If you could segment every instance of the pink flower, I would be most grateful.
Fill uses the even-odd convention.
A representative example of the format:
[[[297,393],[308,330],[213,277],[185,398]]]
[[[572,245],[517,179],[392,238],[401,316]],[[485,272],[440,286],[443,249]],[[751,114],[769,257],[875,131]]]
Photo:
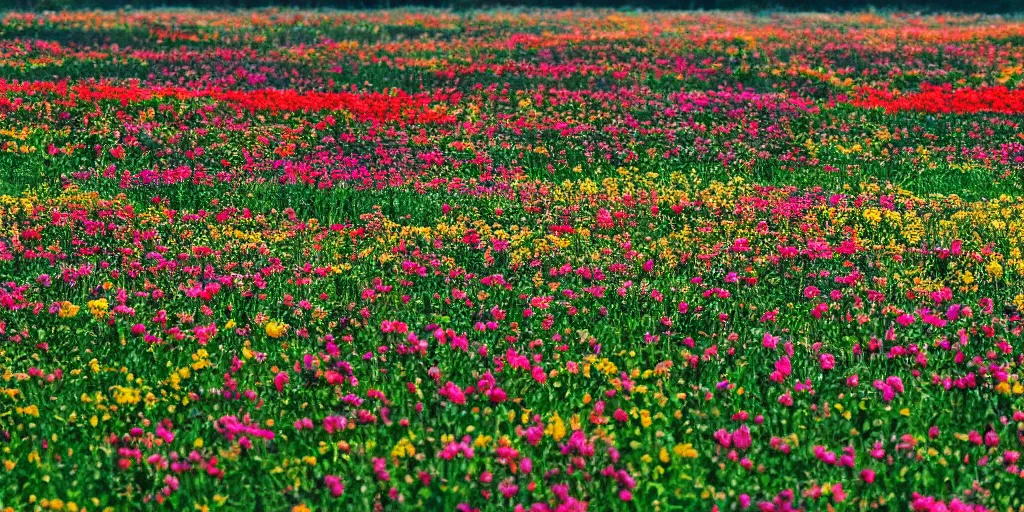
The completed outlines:
[[[984,444],[988,447],[995,447],[999,445],[1000,439],[998,435],[995,431],[989,430],[984,436]]]
[[[822,370],[828,371],[833,369],[835,365],[835,359],[833,355],[827,353],[819,355],[820,366]]]
[[[834,503],[839,503],[843,502],[846,498],[846,494],[841,483],[836,483],[832,488],[832,495]]]
[[[713,436],[720,446],[724,448],[730,448],[732,441],[732,436],[726,429],[720,429],[714,433]]]
[[[335,498],[340,497],[344,492],[344,486],[340,478],[336,476],[332,475],[326,475],[323,480],[324,484]]]
[[[381,324],[381,331],[385,333],[389,333],[394,332],[400,334],[404,334],[408,332],[408,326],[404,322],[396,321],[384,320]]]
[[[329,416],[323,419],[323,427],[330,435],[337,431],[340,431],[346,428],[347,424],[347,419],[343,417],[337,416]]]
[[[821,319],[824,314],[829,310],[828,305],[824,303],[820,303],[812,309],[811,314],[815,319]]]
[[[951,247],[951,253],[956,256],[962,255],[963,250],[963,241],[959,240],[953,240]]]
[[[870,453],[871,457],[879,460],[885,457],[885,451],[883,446],[881,442],[876,441]]]
[[[1019,461],[1020,457],[1020,453],[1016,451],[1012,451],[1006,450],[1008,451],[1004,451],[1003,458],[1003,464],[1015,464]]]
[[[519,490],[518,485],[515,485],[511,479],[506,479],[498,484],[498,489],[501,494],[506,498],[511,498],[517,494]]]
[[[752,445],[752,439],[749,427],[742,425],[732,433],[731,437],[732,445],[738,450],[746,450]]]
[[[540,384],[544,384],[546,382],[547,376],[543,369],[539,366],[534,366],[531,371],[531,376],[534,380]]]
[[[466,403],[466,396],[462,389],[451,381],[449,381],[439,390],[439,394],[443,397],[446,398],[451,402],[455,404],[461,405]]]
[[[375,475],[379,480],[386,481],[390,481],[390,476],[386,468],[386,460],[382,458],[372,458],[372,464]]]
[[[891,402],[895,397],[895,391],[889,386],[884,386],[882,389],[882,397],[883,401],[887,402]]]
[[[289,382],[290,378],[286,372],[279,372],[274,378],[274,385],[276,389],[279,393],[283,391],[284,385]]]
[[[163,440],[167,443],[169,443],[173,441],[175,437],[173,433],[168,430],[162,425],[158,425],[155,432],[155,435]]]
[[[956,321],[960,316],[961,306],[958,304],[954,304],[948,307],[946,312],[946,316],[947,320],[952,321]]]
[[[775,370],[770,375],[770,379],[775,382],[783,382],[791,373],[791,362],[788,356],[784,356],[775,362]]]

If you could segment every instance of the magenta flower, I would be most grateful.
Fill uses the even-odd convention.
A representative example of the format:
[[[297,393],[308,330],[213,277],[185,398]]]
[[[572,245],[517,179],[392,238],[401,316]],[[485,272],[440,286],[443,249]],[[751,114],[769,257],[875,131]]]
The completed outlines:
[[[289,382],[290,378],[286,372],[279,372],[274,378],[274,386],[278,392],[282,392],[285,384]]]
[[[752,439],[750,430],[746,425],[742,425],[734,431],[731,436],[732,445],[738,450],[746,450],[752,445]]]
[[[344,430],[348,424],[348,420],[346,418],[339,416],[329,416],[324,418],[322,423],[323,427],[327,432],[329,434],[339,431]]]
[[[819,355],[819,360],[821,369],[827,371],[834,369],[835,365],[835,359],[833,355],[828,353]]]
[[[325,486],[335,498],[342,496],[344,492],[344,486],[340,478],[336,476],[332,475],[327,475],[323,478],[323,482]]]

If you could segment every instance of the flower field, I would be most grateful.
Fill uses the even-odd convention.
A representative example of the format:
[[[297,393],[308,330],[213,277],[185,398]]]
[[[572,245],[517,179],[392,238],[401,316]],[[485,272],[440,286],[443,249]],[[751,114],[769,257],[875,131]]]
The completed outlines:
[[[831,15],[526,10],[309,12],[278,10],[223,12],[175,10],[5,14],[0,25],[0,511],[619,510],[1003,512],[1024,508],[1024,20],[981,16]]]

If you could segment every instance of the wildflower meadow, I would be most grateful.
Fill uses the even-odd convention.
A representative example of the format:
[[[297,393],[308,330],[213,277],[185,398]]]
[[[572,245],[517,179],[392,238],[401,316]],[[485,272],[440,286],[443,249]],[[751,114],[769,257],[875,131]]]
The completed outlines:
[[[142,10],[5,13],[0,22],[0,511],[271,511],[354,510],[561,511],[604,510],[1012,512],[1024,508],[1024,19],[975,15],[807,14],[585,10],[487,10],[263,11]]]

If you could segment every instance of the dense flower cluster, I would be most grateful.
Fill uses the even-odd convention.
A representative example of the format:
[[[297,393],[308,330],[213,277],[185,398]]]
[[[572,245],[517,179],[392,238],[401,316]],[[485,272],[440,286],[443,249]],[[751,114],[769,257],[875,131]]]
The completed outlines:
[[[545,11],[312,13],[270,10],[232,13],[189,11],[6,14],[0,26],[0,416],[0,510],[607,510],[829,510],[1002,511],[1024,508],[1024,315],[1023,22],[981,17],[839,16]]]
[[[947,83],[940,87],[923,85],[920,91],[904,95],[895,95],[887,91],[865,90],[863,98],[858,99],[855,104],[866,107],[883,107],[887,112],[914,111],[937,113],[962,113],[995,112],[1010,114],[1019,114],[1024,112],[1024,89],[1008,89],[1002,86],[975,89],[969,88],[954,89]]]

